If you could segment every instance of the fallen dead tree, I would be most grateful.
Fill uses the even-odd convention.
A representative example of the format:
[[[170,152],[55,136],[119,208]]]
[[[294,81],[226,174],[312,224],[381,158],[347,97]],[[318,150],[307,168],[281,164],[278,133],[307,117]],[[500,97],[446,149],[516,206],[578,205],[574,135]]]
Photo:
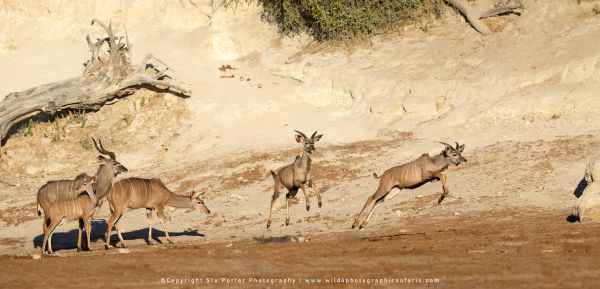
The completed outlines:
[[[448,3],[453,6],[462,13],[473,28],[483,35],[488,35],[493,34],[489,28],[481,19],[511,13],[516,13],[515,11],[519,9],[524,9],[524,7],[521,3],[499,7],[498,7],[479,13],[469,6],[465,1],[459,0],[444,0]]]
[[[84,64],[85,68],[81,76],[57,82],[42,85],[23,91],[8,94],[0,103],[0,139],[4,140],[12,127],[19,122],[39,114],[47,114],[52,115],[65,110],[97,110],[108,101],[130,95],[142,87],[175,94],[182,97],[190,97],[190,91],[171,82],[172,78],[166,73],[169,69],[163,62],[151,55],[146,56],[140,65],[132,65],[132,52],[126,29],[125,36],[115,36],[111,24],[107,25],[93,18],[91,25],[99,25],[109,36],[92,41],[89,34],[86,38],[92,56]]]

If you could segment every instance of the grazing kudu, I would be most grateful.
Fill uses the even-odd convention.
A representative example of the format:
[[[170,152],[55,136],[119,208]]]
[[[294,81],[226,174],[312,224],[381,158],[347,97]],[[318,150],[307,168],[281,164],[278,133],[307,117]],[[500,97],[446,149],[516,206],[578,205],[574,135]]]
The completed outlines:
[[[50,240],[55,229],[64,218],[71,221],[78,220],[80,224],[77,242],[77,250],[81,251],[82,223],[85,227],[87,240],[87,246],[88,250],[92,251],[90,238],[91,228],[91,217],[96,207],[97,199],[93,191],[93,185],[95,179],[85,174],[80,174],[74,181],[75,186],[74,191],[80,194],[73,199],[59,200],[50,204],[44,208],[44,223],[43,230],[44,236],[41,250],[41,254],[45,253],[46,244],[48,244],[48,251],[51,255],[53,252]]]
[[[368,223],[374,211],[375,207],[383,203],[391,190],[395,188],[402,189],[406,188],[412,189],[437,179],[441,180],[443,192],[438,201],[438,204],[442,202],[449,192],[446,181],[446,177],[443,173],[451,163],[457,166],[461,163],[467,161],[461,154],[464,150],[464,144],[460,146],[457,142],[455,148],[446,143],[440,142],[446,146],[442,152],[433,157],[428,154],[424,154],[414,161],[390,168],[381,175],[378,189],[375,193],[369,196],[364,206],[360,212],[356,217],[352,226],[353,230],[358,224],[362,230]],[[362,218],[365,211],[371,204],[373,204],[365,220],[360,224]],[[380,178],[374,173],[375,178]]]
[[[316,135],[317,131],[309,138],[302,132],[296,130],[295,140],[303,145],[304,150],[301,156],[296,156],[294,162],[275,171],[271,170],[271,173],[274,180],[274,193],[271,200],[267,225],[267,229],[270,228],[272,221],[272,211],[274,203],[279,196],[283,187],[289,191],[286,195],[286,207],[287,213],[286,222],[286,226],[290,224],[290,212],[289,205],[290,201],[297,193],[299,188],[303,190],[306,202],[306,210],[310,211],[310,203],[308,195],[306,191],[306,184],[317,195],[319,209],[322,205],[322,199],[320,194],[316,188],[311,172],[311,161],[310,154],[315,151],[315,142],[319,141],[323,135]]]
[[[164,220],[164,207],[168,206],[176,208],[191,208],[196,209],[201,208],[209,215],[210,211],[196,192],[194,192],[190,195],[177,195],[172,192],[158,179],[127,178],[114,183],[107,194],[107,198],[110,205],[111,214],[108,223],[106,242],[106,249],[112,248],[110,241],[111,232],[113,225],[117,230],[118,236],[123,247],[126,247],[118,223],[126,208],[133,209],[146,208],[146,212],[148,224],[148,245],[152,245],[152,210],[156,210],[156,214],[164,228],[166,237],[169,243],[174,243],[170,238],[169,233]]]
[[[117,161],[114,153],[106,150],[99,139],[99,146],[93,138],[92,139],[98,152],[109,156],[109,159],[99,155],[98,159],[101,163],[95,176],[94,191],[96,199],[100,200],[105,196],[111,184],[114,177],[119,174],[128,171],[125,167]],[[77,198],[80,192],[74,189],[80,185],[76,180],[60,180],[58,181],[51,181],[42,186],[38,191],[37,196],[37,213],[40,217],[43,209],[45,212],[51,204],[61,200],[71,200]],[[45,231],[47,225],[44,221],[43,227]],[[48,244],[51,248],[51,237]],[[80,227],[84,224],[80,223]],[[98,201],[97,205],[101,204]]]

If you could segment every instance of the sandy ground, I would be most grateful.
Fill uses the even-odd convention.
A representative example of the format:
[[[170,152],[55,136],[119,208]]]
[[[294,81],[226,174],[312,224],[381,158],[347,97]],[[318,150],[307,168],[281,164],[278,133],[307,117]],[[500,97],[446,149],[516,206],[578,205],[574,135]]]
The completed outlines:
[[[33,125],[29,133],[15,133],[1,149],[0,173],[0,287],[30,287],[43,278],[49,287],[74,287],[70,280],[85,266],[90,286],[163,287],[160,277],[295,278],[295,287],[331,286],[302,284],[308,278],[433,278],[440,283],[409,285],[438,288],[490,287],[591,288],[597,281],[597,223],[567,223],[588,157],[599,152],[600,109],[597,104],[600,87],[600,19],[592,11],[596,1],[528,1],[524,14],[486,20],[496,33],[483,39],[450,10],[445,18],[418,23],[351,47],[330,47],[316,44],[306,37],[280,38],[273,27],[260,21],[258,8],[242,6],[235,10],[216,9],[210,2],[114,1],[61,5],[51,2],[9,0],[0,3],[0,67],[11,67],[11,73],[0,74],[0,95],[77,75],[88,54],[83,35],[102,35],[89,27],[89,18],[111,19],[126,26],[134,44],[134,60],[152,52],[171,66],[178,81],[192,89],[192,97],[185,99],[145,90],[83,116],[71,115]],[[98,136],[130,171],[121,177],[159,177],[174,193],[200,191],[213,213],[208,216],[196,211],[169,210],[168,228],[177,245],[145,246],[146,218],[143,209],[126,212],[121,222],[130,250],[103,250],[108,210],[106,203],[96,214],[92,232],[94,252],[75,252],[76,223],[63,223],[53,237],[57,257],[31,258],[39,253],[42,220],[35,215],[36,190],[49,180],[72,178],[80,172],[95,173],[97,154],[85,140]],[[414,190],[405,190],[378,208],[365,231],[350,231],[353,217],[378,185],[372,174],[414,159],[426,152],[436,154],[443,148],[436,141],[465,143],[467,163],[447,170],[450,194],[441,206],[436,203],[442,184],[433,182]],[[273,183],[269,171],[291,162],[302,149],[294,141],[293,129],[325,133],[313,156],[315,180],[325,203],[318,209],[314,195],[309,213],[301,196],[292,208],[292,225],[286,227],[284,199],[278,200],[271,230],[265,228]],[[212,287],[293,287],[279,284],[216,284]],[[217,66],[231,64],[235,78],[223,78]],[[154,239],[164,240],[164,228],[155,220]],[[336,286],[363,288],[365,284]]]
[[[7,256],[0,258],[0,285],[6,288],[29,288],[39,286],[41,279],[48,288],[73,288],[80,287],[72,279],[74,274],[90,288],[128,288],[133,287],[156,288],[427,288],[594,288],[600,280],[597,263],[600,241],[597,232],[600,228],[597,224],[571,224],[564,222],[564,215],[544,210],[493,210],[456,216],[416,217],[406,218],[404,226],[390,225],[375,231],[317,234],[308,234],[301,239],[288,236],[265,238],[227,243],[195,245],[189,243],[153,248],[137,245],[121,253],[100,250],[81,254],[65,253],[58,257],[35,260],[28,258]]]

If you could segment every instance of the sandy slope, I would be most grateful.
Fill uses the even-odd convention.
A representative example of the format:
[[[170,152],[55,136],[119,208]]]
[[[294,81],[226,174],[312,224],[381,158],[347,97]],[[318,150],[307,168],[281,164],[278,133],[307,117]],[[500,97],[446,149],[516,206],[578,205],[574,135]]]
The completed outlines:
[[[585,158],[598,147],[599,112],[600,26],[588,2],[528,1],[528,10],[522,15],[490,20],[498,32],[483,40],[457,16],[402,29],[397,36],[377,37],[371,43],[348,49],[321,47],[303,37],[280,39],[273,27],[260,22],[257,7],[240,7],[235,11],[216,10],[208,1],[184,1],[159,4],[142,1],[107,1],[102,4],[42,5],[35,1],[6,1],[0,4],[0,67],[10,67],[11,73],[0,74],[0,95],[78,74],[87,55],[83,35],[100,32],[89,28],[89,18],[97,17],[127,24],[136,60],[151,52],[172,66],[179,79],[193,90],[193,96],[186,100],[145,91],[90,114],[84,129],[67,118],[58,123],[66,129],[58,143],[45,136],[53,134],[53,124],[39,124],[29,137],[16,136],[7,141],[1,163],[0,206],[4,208],[0,222],[1,253],[32,254],[34,239],[39,238],[41,220],[34,217],[35,194],[40,185],[51,179],[72,177],[81,171],[92,173],[96,170],[95,151],[82,147],[79,141],[89,136],[102,136],[130,171],[126,176],[159,177],[177,193],[194,189],[206,191],[206,201],[216,214],[206,217],[198,212],[172,211],[171,231],[181,232],[176,240],[195,243],[220,242],[263,236],[349,231],[352,217],[378,184],[370,175],[428,152],[435,153],[441,149],[435,140],[466,142],[469,164],[449,170],[451,194],[443,206],[434,205],[439,183],[430,184],[414,191],[408,191],[378,209],[370,225],[374,232],[383,228],[401,226],[407,216],[459,216],[468,212],[517,207],[526,210],[552,210],[568,215],[574,189],[583,174]],[[267,171],[291,161],[301,150],[293,141],[292,129],[323,132],[325,136],[314,157],[319,185],[324,192],[325,207],[304,212],[303,200],[293,210],[294,226],[283,227],[284,210],[276,210],[272,231],[263,229],[272,183]],[[136,244],[143,242],[145,219],[143,210],[126,213],[122,225]],[[224,63],[235,67],[233,79],[223,78],[217,68]],[[72,232],[61,235],[56,245],[70,247]],[[63,233],[74,229],[75,223],[61,226]],[[97,217],[105,218],[109,211],[105,205]],[[165,5],[165,12],[158,12],[154,5]],[[93,232],[100,243],[103,231]],[[207,235],[200,239],[193,230]]]

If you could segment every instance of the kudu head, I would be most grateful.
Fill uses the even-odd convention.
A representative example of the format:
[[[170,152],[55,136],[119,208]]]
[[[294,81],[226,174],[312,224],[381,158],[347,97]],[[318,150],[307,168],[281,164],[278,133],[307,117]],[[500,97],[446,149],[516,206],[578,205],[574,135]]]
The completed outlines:
[[[200,193],[194,191],[194,192],[191,193],[190,197],[192,204],[193,208],[198,210],[199,209],[203,210],[206,214],[210,214],[211,212],[204,202],[200,197]]]
[[[101,163],[101,166],[105,166],[112,174],[113,177],[121,173],[129,171],[127,168],[117,161],[114,153],[106,150],[103,146],[101,140],[98,140],[98,144],[94,138],[92,138],[95,147],[97,151],[101,154],[109,156],[109,159],[103,156],[99,156],[98,159]]]
[[[316,135],[317,131],[314,132],[310,138],[309,138],[303,133],[299,131],[295,130],[296,134],[295,138],[298,143],[302,143],[304,147],[304,151],[310,154],[315,151],[315,145],[314,147],[315,142],[319,141],[323,135]]]
[[[80,194],[87,193],[91,197],[94,193],[94,184],[96,180],[96,178],[95,177],[91,177],[84,173],[79,175],[75,178],[75,190]]]
[[[452,147],[452,145],[443,142],[439,142],[442,144],[446,146],[446,147],[442,153],[443,155],[448,161],[456,166],[463,162],[467,162],[467,160],[461,155],[464,150],[465,146],[464,144],[460,145],[456,142],[455,141],[456,147]]]

